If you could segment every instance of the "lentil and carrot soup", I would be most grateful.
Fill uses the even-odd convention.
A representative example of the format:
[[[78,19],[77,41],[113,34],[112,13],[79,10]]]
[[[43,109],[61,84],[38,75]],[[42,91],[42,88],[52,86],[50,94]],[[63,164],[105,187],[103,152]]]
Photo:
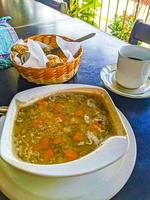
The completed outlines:
[[[107,111],[101,102],[93,96],[86,94],[79,94],[67,93],[54,96],[50,96],[42,99],[30,105],[23,107],[18,110],[13,130],[13,138],[14,148],[16,153],[19,158],[26,162],[37,164],[55,164],[62,163],[74,160],[86,155],[96,149],[107,138],[115,134],[114,133],[110,119]]]

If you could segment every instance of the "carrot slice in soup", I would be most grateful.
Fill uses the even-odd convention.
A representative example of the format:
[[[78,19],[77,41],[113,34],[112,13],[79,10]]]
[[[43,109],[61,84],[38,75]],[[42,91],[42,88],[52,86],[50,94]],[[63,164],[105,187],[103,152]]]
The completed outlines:
[[[64,153],[65,157],[69,160],[73,160],[77,159],[78,156],[76,151],[75,151],[71,149],[68,149],[64,151]]]
[[[35,143],[32,147],[32,151],[35,152],[39,152],[40,150],[40,144],[38,142],[36,145]]]
[[[51,148],[47,148],[49,149],[45,150],[43,156],[45,161],[48,161],[52,156],[53,158],[54,153],[52,149]]]
[[[81,118],[83,117],[83,111],[82,110],[78,110],[75,112],[75,116]]]
[[[83,140],[83,135],[79,133],[75,133],[77,134],[73,135],[72,139],[76,142],[79,142]]]
[[[92,131],[96,131],[101,128],[101,124],[100,124],[96,122],[94,122],[91,127],[91,128]]]
[[[57,103],[54,105],[54,109],[57,111],[61,111],[64,107],[65,106],[61,103]]]
[[[45,149],[48,148],[50,138],[47,136],[43,136],[45,137],[41,138],[40,143],[40,147],[41,149]]]
[[[56,144],[61,144],[63,141],[63,139],[61,135],[56,135],[58,136],[55,136],[53,143]]]
[[[43,125],[44,124],[44,120],[40,118],[33,120],[31,124],[32,124],[33,127],[40,126],[38,125]]]
[[[49,103],[45,100],[43,99],[38,101],[37,100],[37,104],[40,109],[42,109],[47,108],[48,104]]]

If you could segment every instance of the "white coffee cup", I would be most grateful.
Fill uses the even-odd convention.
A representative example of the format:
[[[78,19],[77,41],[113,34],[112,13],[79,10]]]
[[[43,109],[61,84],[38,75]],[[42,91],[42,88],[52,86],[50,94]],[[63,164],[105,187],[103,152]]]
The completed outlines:
[[[138,88],[144,84],[148,77],[150,72],[150,50],[146,48],[137,46],[138,45],[127,45],[120,48],[119,53],[117,64],[116,79],[116,81],[122,86],[132,89]]]

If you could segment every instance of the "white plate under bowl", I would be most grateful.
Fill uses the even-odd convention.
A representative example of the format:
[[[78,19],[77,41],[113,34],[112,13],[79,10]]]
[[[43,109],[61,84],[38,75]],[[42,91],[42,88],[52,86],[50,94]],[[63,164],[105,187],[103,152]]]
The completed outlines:
[[[117,83],[115,75],[116,75],[116,64],[111,64],[113,65],[106,65],[105,68],[104,66],[100,72],[100,77],[106,87],[113,92],[122,96],[126,96],[124,97],[139,99],[146,98],[150,97],[150,75],[144,85],[137,89],[129,89],[125,88],[118,84]]]
[[[35,200],[74,200],[106,200],[110,199],[118,193],[125,184],[129,178],[133,170],[135,164],[136,156],[136,143],[133,131],[129,123],[123,114],[120,111],[119,113],[124,123],[128,133],[129,137],[129,141],[130,143],[128,151],[124,157],[115,163],[108,167],[102,170],[106,176],[102,177],[102,171],[93,173],[89,175],[87,180],[90,181],[92,187],[87,188],[86,193],[82,196],[78,198],[66,198],[66,193],[69,193],[71,189],[73,189],[73,183],[72,183],[72,188],[66,189],[64,192],[64,197],[63,195],[58,197],[60,191],[56,192],[56,197],[52,197],[48,194],[49,188],[42,189],[42,183],[39,177],[34,178],[32,174],[28,174],[30,180],[34,181],[26,181],[22,178],[24,173],[14,168],[5,162],[0,158],[0,189],[6,196],[12,200],[28,200],[26,199]],[[3,125],[5,118],[1,116],[0,121],[0,133],[1,135]],[[73,181],[77,181],[77,177],[74,177]],[[19,179],[16,178],[19,173]],[[91,188],[95,188],[92,191]],[[45,178],[45,182],[47,181]],[[63,191],[63,184],[62,189]],[[80,186],[80,181],[79,184]],[[81,189],[82,191],[82,186]]]

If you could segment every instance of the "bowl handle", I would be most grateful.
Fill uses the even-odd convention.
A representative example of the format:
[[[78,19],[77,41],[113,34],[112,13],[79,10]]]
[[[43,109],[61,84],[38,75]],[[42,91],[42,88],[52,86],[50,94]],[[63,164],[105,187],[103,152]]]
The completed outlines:
[[[3,115],[5,115],[6,114],[8,110],[8,106],[0,106],[0,116]]]

